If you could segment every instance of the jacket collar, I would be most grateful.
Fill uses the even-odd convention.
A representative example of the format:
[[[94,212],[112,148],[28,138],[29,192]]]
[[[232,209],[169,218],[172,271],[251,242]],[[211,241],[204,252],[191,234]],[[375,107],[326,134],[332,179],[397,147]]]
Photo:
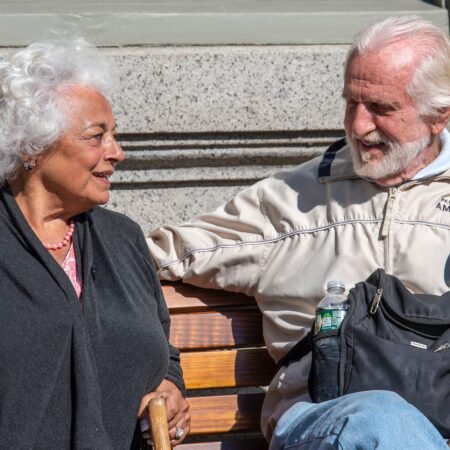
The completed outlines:
[[[346,144],[346,138],[341,138],[329,147],[323,155],[318,168],[318,178],[320,182],[329,182],[343,179],[354,178],[358,178],[353,169],[350,146]]]

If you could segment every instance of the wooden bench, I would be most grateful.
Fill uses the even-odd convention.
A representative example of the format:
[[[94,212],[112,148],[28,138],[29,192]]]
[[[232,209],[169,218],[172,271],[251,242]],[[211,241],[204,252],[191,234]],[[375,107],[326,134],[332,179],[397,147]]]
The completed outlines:
[[[163,283],[163,290],[171,316],[171,343],[181,350],[181,361],[191,409],[191,433],[177,449],[183,450],[267,450],[268,445],[262,436],[259,425],[261,408],[265,392],[264,387],[269,384],[276,371],[276,366],[268,354],[263,342],[261,314],[253,298],[244,295],[215,290],[203,289],[179,283]]]

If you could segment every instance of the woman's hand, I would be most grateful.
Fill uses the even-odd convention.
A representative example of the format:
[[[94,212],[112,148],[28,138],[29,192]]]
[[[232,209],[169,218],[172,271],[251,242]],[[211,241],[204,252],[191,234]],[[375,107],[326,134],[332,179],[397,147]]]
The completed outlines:
[[[180,391],[175,384],[167,380],[163,380],[162,382],[155,391],[148,394],[142,399],[138,414],[140,419],[148,419],[148,405],[150,400],[155,397],[160,397],[165,398],[168,421],[169,435],[171,440],[170,442],[173,447],[181,443],[189,432],[190,428],[190,423],[189,404],[183,397]]]

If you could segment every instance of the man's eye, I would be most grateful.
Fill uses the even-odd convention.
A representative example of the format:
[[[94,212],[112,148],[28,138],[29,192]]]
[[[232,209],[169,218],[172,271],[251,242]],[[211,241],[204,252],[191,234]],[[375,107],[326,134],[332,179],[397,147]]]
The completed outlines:
[[[373,111],[379,114],[386,114],[392,111],[392,107],[389,105],[381,104],[377,103],[373,103],[369,105],[369,108]]]

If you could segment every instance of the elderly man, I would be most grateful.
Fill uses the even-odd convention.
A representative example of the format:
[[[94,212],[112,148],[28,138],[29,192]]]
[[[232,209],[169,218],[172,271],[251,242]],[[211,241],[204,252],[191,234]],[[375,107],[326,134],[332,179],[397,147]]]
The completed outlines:
[[[328,280],[340,279],[349,287],[366,278],[378,267],[400,278],[411,291],[440,295],[450,289],[450,136],[446,128],[450,113],[450,49],[448,37],[433,25],[417,17],[393,17],[373,25],[359,35],[348,53],[342,94],[346,104],[344,125],[347,137],[332,145],[323,156],[255,184],[212,213],[203,215],[182,226],[161,228],[153,232],[148,242],[163,279],[180,279],[196,285],[244,292],[255,297],[264,316],[264,334],[271,356],[278,362],[310,327],[316,305],[323,295]],[[272,449],[291,448],[390,448],[447,448],[444,439],[420,412],[394,394],[383,392],[352,394],[317,405],[308,403],[306,383],[311,359],[306,357],[280,370],[270,386],[263,410],[262,427]]]

